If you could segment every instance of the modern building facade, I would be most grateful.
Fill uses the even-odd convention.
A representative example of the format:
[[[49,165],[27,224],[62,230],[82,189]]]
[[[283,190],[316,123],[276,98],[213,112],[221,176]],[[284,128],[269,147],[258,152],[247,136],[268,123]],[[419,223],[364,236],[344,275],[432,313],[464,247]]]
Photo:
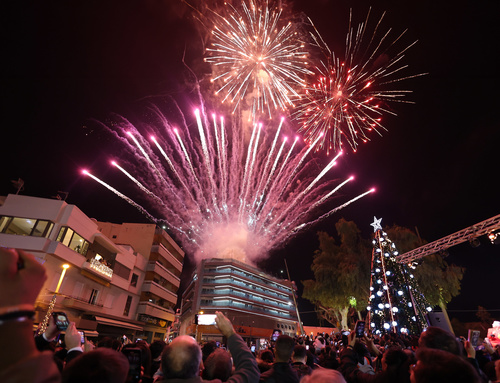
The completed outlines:
[[[15,195],[9,195],[0,199],[0,246],[22,249],[35,255],[39,261],[45,265],[48,277],[36,302],[37,320],[42,321],[50,303],[55,298],[54,311],[64,311],[80,330],[84,330],[88,337],[101,336],[144,338],[148,340],[163,339],[170,324],[174,318],[173,307],[176,303],[179,275],[182,268],[183,252],[165,256],[169,248],[179,249],[163,230],[153,225],[141,225],[125,224],[120,227],[136,229],[115,233],[113,224],[101,223],[88,217],[74,205],[58,200]],[[134,240],[120,242],[124,235]],[[108,237],[105,233],[109,232],[114,238]],[[172,260],[173,266],[164,260]],[[70,265],[64,270],[63,265]]]
[[[256,268],[236,260],[227,258],[215,258],[201,261],[197,266],[192,276],[190,284],[186,288],[182,296],[179,332],[194,335],[199,341],[212,340],[223,340],[215,326],[196,325],[196,315],[201,313],[212,314],[219,311],[225,314],[232,322],[236,331],[250,343],[256,344],[257,348],[262,347],[268,342],[274,332],[295,336],[298,331],[298,326],[296,308],[294,302],[295,286],[293,282],[276,278],[263,272]]]
[[[141,336],[151,340],[151,334],[155,334],[158,339],[160,333],[163,338],[169,327],[175,320],[175,308],[178,298],[177,293],[180,286],[180,278],[184,261],[184,252],[163,229],[154,224],[144,224],[128,223],[118,224],[103,222],[98,222],[99,230],[117,244],[124,246],[129,245],[146,257],[147,261],[144,279],[141,284],[139,301],[137,308],[137,319],[143,323],[145,333]]]

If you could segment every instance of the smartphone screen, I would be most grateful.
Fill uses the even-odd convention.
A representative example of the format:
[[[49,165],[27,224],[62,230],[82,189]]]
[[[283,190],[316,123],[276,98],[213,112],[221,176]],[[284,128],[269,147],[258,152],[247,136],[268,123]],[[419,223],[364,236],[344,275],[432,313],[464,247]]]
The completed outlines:
[[[356,337],[359,338],[363,337],[364,335],[365,325],[365,321],[357,321],[355,329]]]
[[[215,321],[216,315],[214,314],[201,314],[197,315],[197,324],[200,325],[215,325]]]
[[[65,331],[69,325],[69,321],[66,314],[63,312],[55,312],[51,315],[53,315],[55,322],[56,325],[59,331]]]
[[[128,374],[129,378],[127,382],[139,383],[141,376],[141,368],[142,350],[139,348],[126,348],[121,351],[126,355],[129,362],[129,372]]]
[[[85,343],[85,335],[83,331],[78,331],[80,335],[81,339],[81,342],[82,344]]]
[[[477,347],[479,343],[479,341],[480,331],[474,330],[468,330],[468,340],[471,344],[473,347]]]

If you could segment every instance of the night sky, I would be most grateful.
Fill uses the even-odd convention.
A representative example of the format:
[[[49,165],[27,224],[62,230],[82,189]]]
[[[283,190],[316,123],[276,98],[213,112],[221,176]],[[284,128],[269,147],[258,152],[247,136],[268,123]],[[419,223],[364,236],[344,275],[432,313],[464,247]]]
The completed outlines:
[[[353,204],[271,254],[264,268],[277,275],[287,259],[292,280],[298,281],[313,277],[309,266],[318,244],[316,231],[321,230],[335,234],[334,224],[341,218],[355,221],[366,237],[371,236],[373,216],[381,217],[383,225],[399,225],[418,230],[422,238],[430,242],[492,217],[500,213],[498,185],[499,101],[498,18],[500,7],[499,1],[469,1],[461,5],[446,5],[444,1],[403,1],[389,0],[365,1],[295,0],[293,7],[309,16],[333,50],[343,46],[351,8],[356,21],[362,21],[371,5],[374,18],[387,11],[383,25],[401,33],[406,28],[405,43],[418,42],[405,57],[409,73],[427,75],[405,81],[405,88],[414,91],[406,98],[416,104],[392,104],[397,116],[385,116],[387,132],[342,158],[339,164],[340,174],[356,174],[356,194],[374,186],[377,192]],[[122,200],[80,174],[82,168],[99,169],[99,177],[112,184],[111,168],[105,163],[120,151],[111,137],[103,133],[96,121],[104,121],[113,113],[129,116],[139,114],[141,101],[167,96],[184,97],[183,60],[195,69],[202,67],[202,49],[198,32],[193,26],[192,11],[178,0],[103,1],[6,2],[2,14],[2,164],[0,168],[0,196],[16,192],[10,180],[24,179],[25,185],[21,194],[49,198],[61,191],[68,192],[67,202],[76,205],[87,215],[102,221],[123,222],[146,222],[144,217]],[[500,266],[500,247],[481,237],[481,246],[474,249],[467,243],[449,249],[447,261],[467,268],[461,295],[449,304],[450,316],[472,321],[478,305],[485,307],[498,319],[500,315],[500,298],[493,296]],[[315,322],[310,305],[301,300],[299,305],[305,325]]]

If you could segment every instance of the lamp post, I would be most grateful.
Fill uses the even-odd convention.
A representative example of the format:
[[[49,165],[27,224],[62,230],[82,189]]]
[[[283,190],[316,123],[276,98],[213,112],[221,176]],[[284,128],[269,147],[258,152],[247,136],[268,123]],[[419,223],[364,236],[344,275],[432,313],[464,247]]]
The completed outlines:
[[[54,309],[59,291],[67,270],[70,266],[67,264],[63,264],[62,266],[63,270],[60,277],[53,296],[50,302],[48,307],[47,312],[43,320],[40,324],[36,332],[37,335],[44,333],[47,327],[50,318]]]
[[[57,285],[55,290],[55,294],[58,294],[63,280],[66,272],[67,270],[70,266],[67,264],[63,264],[62,266],[63,270],[60,277]]]

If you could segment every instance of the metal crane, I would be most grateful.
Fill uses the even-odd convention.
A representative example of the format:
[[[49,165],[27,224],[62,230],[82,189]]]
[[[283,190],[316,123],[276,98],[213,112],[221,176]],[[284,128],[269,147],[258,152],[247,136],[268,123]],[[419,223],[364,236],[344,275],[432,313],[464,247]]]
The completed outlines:
[[[500,214],[493,217],[440,239],[410,251],[396,257],[396,261],[399,263],[407,263],[444,250],[461,243],[472,240],[483,235],[487,234],[492,242],[494,242],[497,236],[497,232],[500,228]]]

